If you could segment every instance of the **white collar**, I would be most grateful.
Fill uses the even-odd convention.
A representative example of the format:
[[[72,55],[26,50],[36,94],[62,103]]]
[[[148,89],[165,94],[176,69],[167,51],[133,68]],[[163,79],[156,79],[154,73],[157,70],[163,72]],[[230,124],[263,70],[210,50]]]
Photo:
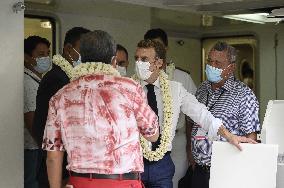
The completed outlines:
[[[158,88],[160,88],[159,76],[156,81],[153,83],[151,84],[157,87]],[[149,83],[143,80],[141,80],[141,84],[144,89],[144,86],[148,85]]]

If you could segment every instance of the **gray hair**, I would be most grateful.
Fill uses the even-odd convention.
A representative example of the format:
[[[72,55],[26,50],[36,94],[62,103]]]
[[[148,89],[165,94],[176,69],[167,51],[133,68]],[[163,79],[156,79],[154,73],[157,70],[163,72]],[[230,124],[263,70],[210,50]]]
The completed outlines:
[[[116,44],[114,40],[107,32],[100,30],[95,30],[93,31],[82,35],[82,36],[80,40],[80,52],[82,60],[83,63],[88,62],[104,62],[102,63],[110,64],[113,56],[115,56],[116,50]]]
[[[227,53],[227,57],[230,62],[231,63],[235,63],[236,61],[237,51],[234,47],[230,45],[225,42],[222,42],[218,41],[213,47],[211,50],[212,52],[212,50],[221,51],[226,51]]]

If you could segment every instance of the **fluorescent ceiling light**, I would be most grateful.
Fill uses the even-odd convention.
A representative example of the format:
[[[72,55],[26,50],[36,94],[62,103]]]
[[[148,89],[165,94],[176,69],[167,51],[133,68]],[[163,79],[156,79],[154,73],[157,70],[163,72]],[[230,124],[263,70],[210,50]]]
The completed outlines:
[[[222,16],[225,18],[237,20],[249,22],[263,24],[265,24],[267,17],[270,14],[266,13],[256,13],[254,14],[244,14],[232,15],[228,15]]]
[[[51,29],[52,27],[51,22],[49,21],[41,21],[40,24],[42,28]]]
[[[55,1],[53,0],[25,0],[25,2],[32,3],[40,4],[49,5]]]

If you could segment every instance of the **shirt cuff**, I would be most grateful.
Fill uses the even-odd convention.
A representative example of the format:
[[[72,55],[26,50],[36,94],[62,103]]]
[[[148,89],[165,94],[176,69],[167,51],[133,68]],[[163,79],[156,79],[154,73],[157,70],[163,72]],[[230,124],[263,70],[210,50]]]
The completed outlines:
[[[220,139],[219,134],[218,136],[218,131],[219,129],[222,125],[223,124],[221,120],[217,118],[215,118],[212,123],[212,124],[209,128],[208,135],[208,139],[211,141],[216,141]]]

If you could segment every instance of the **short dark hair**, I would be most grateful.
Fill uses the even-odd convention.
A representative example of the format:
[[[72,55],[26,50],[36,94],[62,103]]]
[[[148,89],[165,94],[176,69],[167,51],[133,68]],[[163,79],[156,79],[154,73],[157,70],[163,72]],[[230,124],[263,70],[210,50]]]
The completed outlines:
[[[37,36],[33,35],[35,36],[30,36],[24,40],[24,53],[28,54],[28,55],[32,56],[32,53],[34,49],[35,49],[37,45],[43,43],[41,44],[45,44],[49,49],[50,45],[50,42],[45,38],[38,36]]]
[[[220,51],[226,51],[227,53],[227,57],[230,62],[231,63],[235,63],[236,61],[237,52],[235,48],[234,47],[230,45],[225,42],[218,41],[212,48],[211,51],[213,50]]]
[[[82,35],[80,45],[80,52],[82,60],[83,63],[88,62],[102,62],[108,64],[110,64],[113,56],[115,56],[116,50],[116,44],[113,38],[107,32],[100,30],[95,30],[93,31]]]
[[[157,38],[161,39],[161,40],[166,47],[168,46],[168,38],[166,32],[160,28],[154,28],[156,29],[151,29],[146,32],[144,36],[144,39],[150,39],[152,40]]]
[[[126,56],[128,60],[128,52],[126,48],[119,44],[117,44],[117,48],[116,51],[124,51],[126,55]]]
[[[160,42],[153,40],[147,39],[145,40],[141,40],[137,45],[138,48],[153,48],[156,54],[156,57],[164,60],[166,57],[166,53],[165,46]]]
[[[82,27],[73,27],[73,28],[67,31],[65,37],[64,41],[64,45],[69,44],[67,43],[74,45],[75,45],[75,43],[79,40],[80,40],[81,35],[87,33],[91,31],[87,29]]]

